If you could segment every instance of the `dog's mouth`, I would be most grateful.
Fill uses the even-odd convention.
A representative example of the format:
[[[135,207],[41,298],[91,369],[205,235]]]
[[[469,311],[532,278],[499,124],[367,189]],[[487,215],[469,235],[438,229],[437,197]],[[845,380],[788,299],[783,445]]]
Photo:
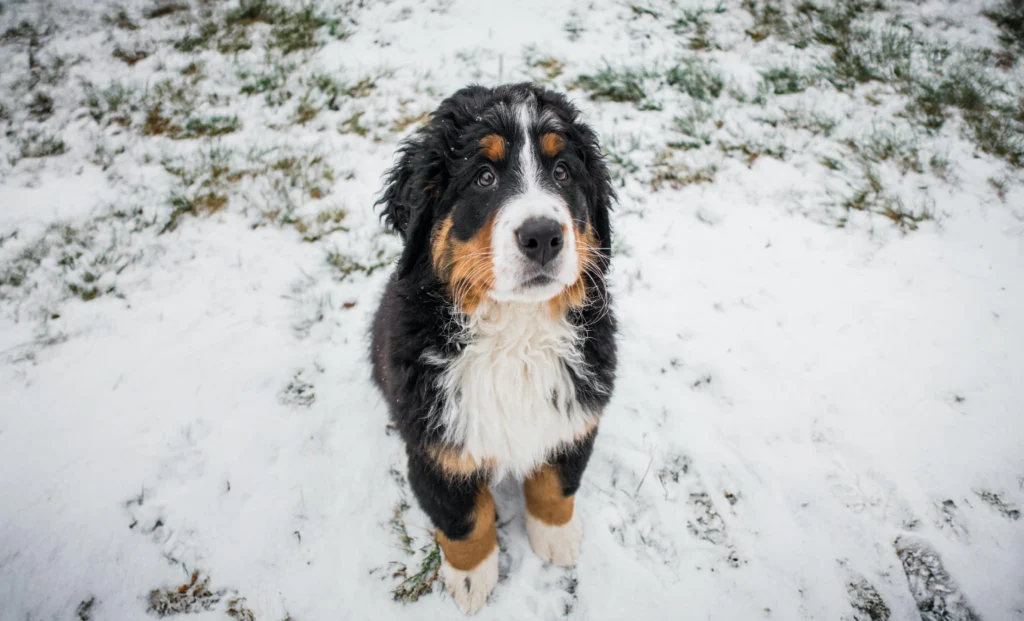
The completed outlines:
[[[556,279],[552,276],[546,273],[540,273],[528,278],[522,282],[521,287],[523,289],[530,289],[540,287],[546,287],[556,282]]]

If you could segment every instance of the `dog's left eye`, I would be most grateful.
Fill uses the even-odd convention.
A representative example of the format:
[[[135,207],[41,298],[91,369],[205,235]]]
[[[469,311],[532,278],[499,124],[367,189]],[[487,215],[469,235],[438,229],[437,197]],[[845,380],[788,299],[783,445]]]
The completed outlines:
[[[483,187],[487,187],[492,185],[496,180],[494,173],[489,169],[483,169],[479,174],[476,181],[479,186]]]
[[[562,163],[558,163],[555,167],[552,174],[555,180],[559,182],[566,182],[569,178],[569,172],[566,166]]]

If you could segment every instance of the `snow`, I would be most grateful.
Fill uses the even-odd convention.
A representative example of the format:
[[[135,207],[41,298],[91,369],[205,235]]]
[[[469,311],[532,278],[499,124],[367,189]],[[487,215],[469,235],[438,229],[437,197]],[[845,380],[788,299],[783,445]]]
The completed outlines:
[[[342,41],[320,32],[321,48],[288,56],[290,101],[269,107],[261,94],[239,96],[240,72],[270,71],[263,24],[253,27],[254,48],[234,54],[178,52],[170,44],[188,30],[177,15],[146,21],[143,2],[122,2],[141,30],[123,31],[100,21],[113,4],[3,2],[0,32],[30,18],[61,26],[43,53],[77,56],[63,82],[42,86],[57,102],[49,120],[26,118],[26,53],[17,43],[0,43],[0,101],[13,116],[0,143],[0,274],[43,236],[49,249],[22,286],[0,285],[0,619],[74,618],[84,601],[95,619],[146,619],[150,591],[176,589],[197,570],[223,598],[189,619],[223,619],[237,597],[257,620],[461,618],[441,586],[411,604],[393,602],[395,562],[414,572],[429,538],[430,521],[414,506],[403,515],[417,554],[406,556],[390,526],[396,504],[411,497],[403,479],[404,451],[369,380],[367,325],[400,244],[382,233],[372,206],[403,130],[394,124],[432,109],[446,94],[472,80],[489,84],[542,76],[527,60],[550,55],[566,64],[558,89],[605,66],[665,69],[690,52],[657,20],[618,2],[394,2],[348,7],[352,36]],[[785,144],[785,160],[762,156],[750,165],[713,147],[671,155],[691,169],[715,165],[713,181],[653,191],[648,182],[659,151],[677,135],[673,119],[702,105],[652,82],[644,85],[663,110],[592,100],[580,89],[570,90],[606,143],[638,165],[619,188],[612,288],[621,328],[619,377],[576,503],[585,535],[576,568],[548,566],[530,550],[521,494],[512,480],[498,485],[499,583],[479,619],[868,619],[851,601],[851,585],[869,584],[897,619],[916,619],[933,583],[956,590],[946,600],[960,618],[1024,619],[1024,523],[981,497],[986,491],[1018,510],[1024,498],[1024,174],[972,145],[953,119],[935,136],[914,135],[924,151],[948,157],[954,181],[878,163],[887,191],[935,214],[911,232],[878,215],[852,212],[841,229],[835,200],[860,183],[853,158],[837,140],[886,130],[914,132],[896,95],[875,84],[840,94],[825,83],[759,108],[721,96],[704,125],[719,139]],[[115,79],[146,93],[194,60],[203,61],[201,114],[238,114],[241,132],[186,142],[141,134],[145,110],[134,110],[129,128],[97,124],[81,105],[81,78],[102,89]],[[704,52],[737,88],[754,93],[759,71],[791,61],[811,67],[828,52],[743,36],[751,16],[729,1],[726,13],[709,16],[720,49]],[[229,168],[267,168],[223,188],[229,204],[211,216],[182,216],[176,228],[160,236],[174,191],[196,198],[200,183],[185,187],[163,162],[204,169],[221,148]],[[899,6],[925,35],[995,48],[997,32],[966,3],[929,2]],[[371,75],[377,84],[368,98],[348,98],[302,125],[291,114],[317,71],[351,83]],[[284,204],[297,219],[343,207],[345,227],[312,242],[267,211]],[[833,138],[751,120],[792,109],[827,113],[839,119]],[[55,157],[17,160],[14,139],[33,127],[61,133],[69,150]],[[323,159],[331,174],[310,163],[308,180],[292,183],[269,164],[288,156]],[[67,222],[81,233],[82,258],[62,266],[60,236],[46,227]],[[324,258],[331,250],[384,268],[342,276]],[[116,43],[143,45],[153,53],[131,68],[110,55]],[[95,270],[104,293],[87,302],[67,290]],[[360,110],[368,134],[341,133],[337,127]],[[847,162],[844,171],[831,172],[818,162],[830,154]],[[896,541],[913,542],[911,568],[902,563]],[[664,18],[689,5],[650,3]],[[1006,179],[1007,193],[1001,201],[989,178]],[[323,186],[325,198],[313,201],[304,183]],[[572,20],[584,26],[576,41],[563,27]],[[116,154],[104,170],[96,145]]]

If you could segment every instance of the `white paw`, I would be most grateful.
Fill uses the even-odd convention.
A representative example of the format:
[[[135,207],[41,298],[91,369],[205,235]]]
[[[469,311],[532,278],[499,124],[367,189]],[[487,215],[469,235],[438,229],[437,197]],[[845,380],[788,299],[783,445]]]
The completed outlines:
[[[572,517],[566,524],[558,526],[549,525],[533,517],[527,511],[526,518],[526,527],[531,547],[536,554],[545,560],[562,567],[572,567],[580,555],[582,538],[582,525],[578,515],[575,511]]]
[[[499,574],[498,563],[499,548],[495,546],[491,553],[476,567],[467,571],[460,570],[453,567],[445,560],[441,569],[441,576],[447,591],[461,610],[467,614],[473,614],[483,607],[489,595],[497,583]]]

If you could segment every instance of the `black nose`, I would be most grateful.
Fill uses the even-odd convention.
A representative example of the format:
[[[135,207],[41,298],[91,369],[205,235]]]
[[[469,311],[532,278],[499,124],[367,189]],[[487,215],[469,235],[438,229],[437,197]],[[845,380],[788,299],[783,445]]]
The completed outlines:
[[[549,218],[530,218],[516,232],[516,236],[520,250],[529,258],[543,266],[555,258],[559,253],[563,245],[562,226],[556,221]]]

